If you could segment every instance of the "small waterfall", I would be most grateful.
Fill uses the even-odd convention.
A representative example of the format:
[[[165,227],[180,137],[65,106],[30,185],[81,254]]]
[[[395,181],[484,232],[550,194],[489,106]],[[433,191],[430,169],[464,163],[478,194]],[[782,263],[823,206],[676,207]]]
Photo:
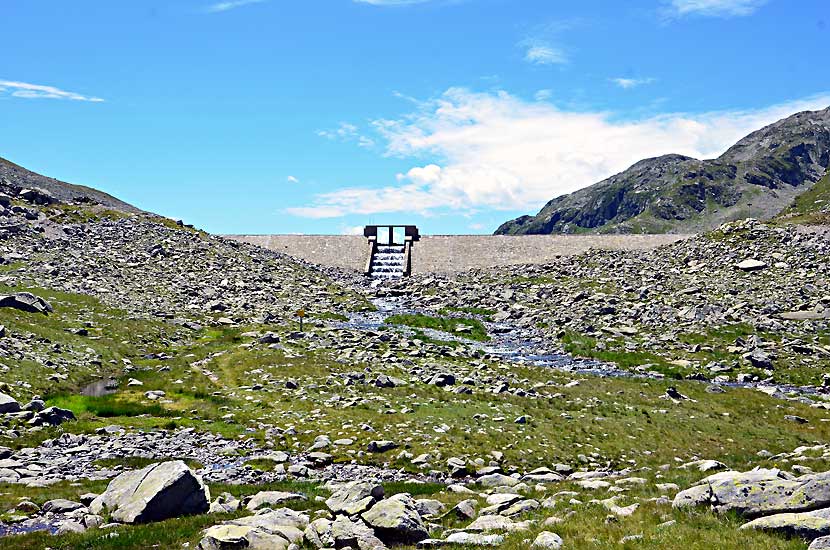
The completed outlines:
[[[405,245],[378,245],[371,262],[371,276],[376,279],[390,279],[403,277],[405,273]]]

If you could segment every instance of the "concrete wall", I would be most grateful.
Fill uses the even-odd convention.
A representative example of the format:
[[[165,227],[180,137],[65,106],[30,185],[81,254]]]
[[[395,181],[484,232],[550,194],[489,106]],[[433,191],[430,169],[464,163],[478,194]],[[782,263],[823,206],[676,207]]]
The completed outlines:
[[[543,263],[557,256],[579,254],[591,248],[608,249],[650,249],[682,239],[688,236],[663,234],[659,235],[597,235],[583,236],[561,235],[495,236],[477,235],[425,236],[413,246],[413,273],[458,271],[490,266]],[[319,264],[359,271],[364,269],[367,251],[366,239],[361,236],[255,235],[233,235],[228,237],[278,251]]]

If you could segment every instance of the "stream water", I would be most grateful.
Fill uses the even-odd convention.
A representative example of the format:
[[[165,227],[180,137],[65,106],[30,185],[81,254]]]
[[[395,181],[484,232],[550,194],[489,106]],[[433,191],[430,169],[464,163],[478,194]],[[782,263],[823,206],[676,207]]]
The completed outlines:
[[[612,365],[589,359],[576,358],[557,349],[536,329],[505,323],[482,321],[487,330],[490,340],[483,342],[467,339],[456,334],[425,328],[418,330],[427,336],[438,340],[462,342],[470,347],[511,362],[558,369],[570,372],[582,372],[608,376],[633,376],[630,372],[621,370]],[[384,320],[393,315],[435,315],[435,313],[411,308],[404,305],[401,298],[377,298],[371,301],[378,310],[371,312],[363,312],[353,313],[348,321],[337,323],[339,327],[363,330],[376,330],[387,326]],[[402,329],[412,332],[406,326]],[[465,317],[460,312],[457,317]]]
[[[656,374],[643,373],[620,369],[614,365],[595,360],[575,357],[560,350],[537,329],[513,324],[483,321],[491,340],[484,342],[478,342],[450,333],[429,329],[418,329],[425,334],[438,340],[458,341],[483,352],[517,364],[550,368],[572,373],[611,377],[642,378],[659,378]],[[388,316],[403,314],[435,316],[435,312],[416,309],[406,306],[403,298],[385,297],[372,299],[377,311],[352,313],[348,321],[337,323],[339,327],[363,330],[376,330],[387,326],[384,321]],[[824,393],[821,388],[797,386],[767,382],[743,382],[732,381],[718,384],[725,387],[754,389],[778,397],[822,397]],[[699,380],[703,383],[712,383],[706,380]],[[465,316],[459,312],[458,317]]]

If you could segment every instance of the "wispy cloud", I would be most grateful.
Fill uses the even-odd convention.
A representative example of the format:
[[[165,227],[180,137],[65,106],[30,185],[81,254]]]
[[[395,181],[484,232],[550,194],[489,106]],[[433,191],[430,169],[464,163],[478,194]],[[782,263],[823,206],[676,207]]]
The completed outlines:
[[[534,99],[538,101],[548,101],[552,96],[554,92],[550,89],[542,89],[537,91],[534,95]]]
[[[229,0],[225,1],[219,2],[210,5],[206,9],[207,12],[212,13],[216,13],[228,11],[237,8],[252,4],[262,3],[268,0]]]
[[[830,93],[757,109],[695,113],[668,113],[635,120],[620,120],[615,113],[561,110],[550,103],[524,100],[506,92],[480,93],[454,87],[435,99],[421,103],[416,111],[397,120],[377,120],[374,127],[386,143],[386,154],[403,158],[430,158],[434,161],[413,166],[382,187],[349,187],[316,196],[312,203],[287,210],[294,215],[313,218],[328,218],[354,214],[367,215],[383,213],[415,212],[427,215],[450,212],[466,214],[483,209],[532,211],[553,197],[587,186],[621,171],[641,159],[675,152],[698,158],[714,158],[751,131],[799,111],[824,108],[830,103]]]
[[[104,102],[103,98],[92,96],[88,96],[73,92],[62,90],[53,86],[41,85],[15,81],[0,80],[0,93],[7,93],[14,97],[30,99],[58,99],[78,101],[97,102]]]
[[[300,182],[298,178],[292,175],[288,175],[286,179],[287,182],[293,184],[297,184]]]
[[[629,89],[652,83],[656,80],[653,78],[612,78],[611,81],[612,82],[621,88],[625,89]]]
[[[319,130],[316,132],[318,136],[331,140],[346,142],[356,142],[359,146],[367,148],[374,146],[375,144],[374,140],[367,136],[361,133],[358,127],[349,123],[341,122],[337,128]]]
[[[747,16],[752,14],[767,2],[767,0],[669,0],[666,5],[666,14],[673,17],[692,15],[697,15],[711,17],[726,17]]]
[[[569,61],[565,52],[560,48],[545,42],[544,41],[524,41],[522,45],[526,48],[525,61],[537,65],[548,65],[565,64]]]
[[[537,65],[558,65],[567,64],[570,60],[566,49],[559,45],[562,34],[575,29],[585,24],[583,20],[578,18],[571,18],[567,19],[555,19],[543,22],[532,27],[524,38],[517,45],[525,51],[524,60],[529,63]]]

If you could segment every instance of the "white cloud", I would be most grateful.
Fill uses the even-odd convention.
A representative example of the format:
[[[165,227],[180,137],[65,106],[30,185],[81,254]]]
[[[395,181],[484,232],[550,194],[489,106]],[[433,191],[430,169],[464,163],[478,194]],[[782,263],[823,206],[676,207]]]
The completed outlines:
[[[319,218],[399,212],[415,212],[426,215],[450,211],[467,214],[483,209],[535,211],[550,198],[587,186],[625,169],[641,159],[671,153],[683,154],[698,158],[711,158],[719,155],[743,136],[765,125],[799,111],[824,108],[830,104],[830,93],[758,109],[708,112],[699,114],[669,113],[636,120],[620,120],[609,112],[577,112],[561,110],[549,103],[530,102],[504,92],[478,93],[454,87],[435,100],[422,103],[417,111],[399,120],[380,120],[375,122],[376,129],[386,142],[386,155],[402,157],[426,157],[443,160],[415,166],[397,177],[396,182],[380,187],[352,187],[317,195],[311,204],[289,209],[289,213],[304,217]]]
[[[723,17],[746,16],[750,15],[759,9],[768,0],[669,0],[667,7],[668,14],[676,16],[697,15],[712,17]]]
[[[532,40],[534,41],[525,41],[521,44],[527,49],[525,55],[525,61],[538,65],[544,65],[565,64],[569,61],[565,52],[560,48],[553,46],[547,42]]]
[[[263,3],[267,0],[228,0],[226,1],[218,2],[211,5],[206,8],[206,11],[210,13],[216,13],[228,11],[233,9],[252,4]]]
[[[288,183],[297,184],[299,183],[299,179],[296,177],[292,175],[289,175],[286,179],[286,180]]]
[[[77,101],[98,102],[102,102],[105,100],[98,97],[82,95],[74,92],[65,91],[55,87],[14,81],[0,80],[0,93],[8,92],[11,90],[11,96],[20,98],[35,99],[64,99]]]
[[[629,89],[637,87],[643,85],[652,83],[656,80],[653,78],[612,78],[611,81],[621,88],[625,89]]]
[[[369,148],[375,145],[374,140],[367,136],[361,134],[358,127],[349,123],[341,122],[337,128],[329,130],[326,129],[317,131],[316,134],[327,139],[345,142],[356,142],[360,147]]]

